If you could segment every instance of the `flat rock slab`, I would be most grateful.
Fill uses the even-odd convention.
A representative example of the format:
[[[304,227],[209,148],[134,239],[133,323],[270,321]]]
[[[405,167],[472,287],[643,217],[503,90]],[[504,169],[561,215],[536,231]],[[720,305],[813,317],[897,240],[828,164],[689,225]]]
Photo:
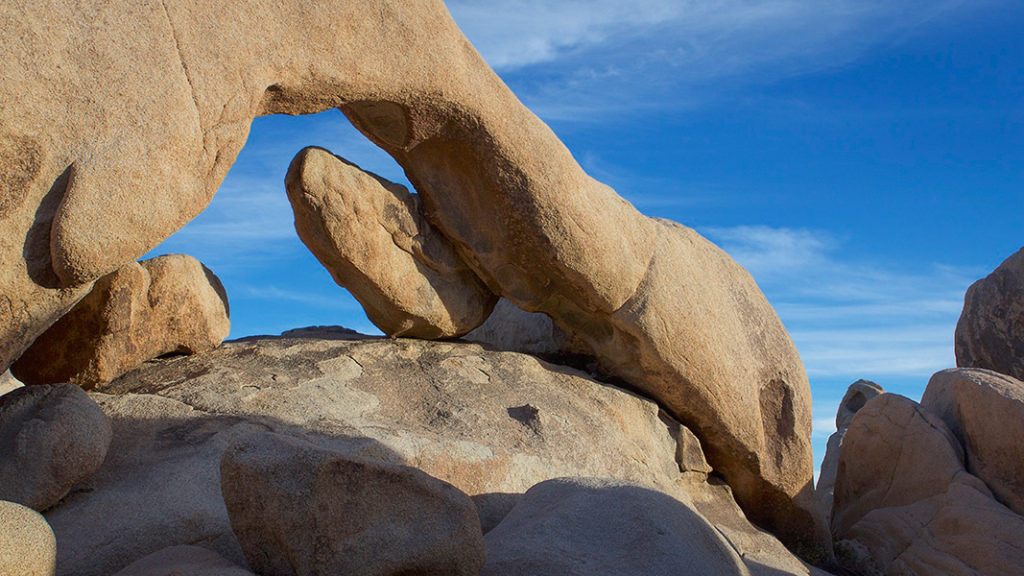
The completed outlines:
[[[63,498],[73,486],[96,471],[104,461],[112,435],[110,419],[83,390],[71,384],[20,387],[0,397],[0,499],[17,502],[39,511],[46,510]]]
[[[340,453],[320,448],[298,438],[266,433],[232,446],[221,460],[221,485],[233,529],[251,566],[257,573],[281,576],[316,576],[322,574],[344,574],[348,576],[399,576],[405,574],[429,574],[439,576],[477,576],[484,562],[484,541],[476,508],[469,496],[449,484],[413,468],[352,458]]]
[[[749,524],[726,488],[705,484],[706,468],[696,472],[700,482],[680,484],[679,440],[684,434],[654,403],[576,372],[523,354],[488,351],[476,344],[364,337],[336,328],[294,330],[284,337],[262,337],[227,343],[207,354],[154,361],[112,383],[104,393],[91,393],[113,421],[114,439],[103,467],[46,514],[61,542],[59,570],[69,576],[107,576],[144,556],[170,546],[197,543],[242,566],[246,559],[231,529],[220,487],[219,461],[227,447],[267,431],[300,436],[324,448],[363,459],[412,466],[450,483],[473,497],[485,526],[495,526],[528,488],[547,479],[575,475],[611,477],[644,483],[683,501],[693,496],[705,516],[728,531],[730,540],[749,563],[774,567],[764,574],[808,575],[810,571],[775,538]]]

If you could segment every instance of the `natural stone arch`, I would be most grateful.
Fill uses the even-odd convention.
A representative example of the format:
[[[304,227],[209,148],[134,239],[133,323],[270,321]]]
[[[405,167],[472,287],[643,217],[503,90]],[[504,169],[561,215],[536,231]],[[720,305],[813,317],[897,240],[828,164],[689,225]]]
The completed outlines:
[[[728,480],[749,515],[790,542],[826,544],[812,498],[809,387],[795,348],[750,276],[723,253],[687,227],[644,217],[609,188],[586,175],[556,136],[518,101],[460,33],[440,0],[335,0],[319,2],[169,0],[67,4],[58,0],[12,0],[0,6],[0,25],[14,41],[0,46],[4,82],[0,87],[0,159],[23,168],[0,192],[0,288],[0,359],[6,366],[41,332],[86,292],[93,279],[139,257],[198,214],[210,200],[245,141],[252,118],[266,113],[307,114],[338,106],[360,130],[397,160],[421,196],[426,217],[452,241],[461,256],[492,290],[528,310],[543,311],[590,347],[607,371],[657,399],[699,434],[713,466]],[[763,412],[759,398],[766,385],[792,405],[792,435],[779,437],[774,410]]]

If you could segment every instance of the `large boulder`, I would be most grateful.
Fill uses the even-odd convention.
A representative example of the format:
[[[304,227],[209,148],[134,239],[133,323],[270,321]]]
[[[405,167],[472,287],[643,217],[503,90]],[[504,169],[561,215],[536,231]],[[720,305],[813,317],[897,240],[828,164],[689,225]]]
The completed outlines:
[[[0,499],[19,503],[39,511],[46,510],[62,499],[77,483],[91,475],[102,465],[111,440],[112,432],[109,418],[85,392],[71,384],[22,387],[0,397]]]
[[[356,459],[318,447],[298,438],[266,434],[231,447],[221,460],[221,486],[231,523],[251,567],[259,573],[286,576],[313,576],[321,574],[342,574],[356,576],[400,576],[404,574],[435,574],[439,576],[477,576],[484,562],[484,543],[477,511],[470,497],[451,485],[410,467]]]
[[[964,307],[955,331],[955,350],[957,366],[988,369],[1011,376],[1019,380],[1024,379],[1024,247],[1008,258],[990,274],[971,285],[965,294]]]
[[[1024,445],[1021,441],[1024,436],[1024,383],[1012,377],[988,370],[959,368],[937,372],[930,380],[921,401],[923,407],[943,420],[965,449],[967,469],[985,482],[1000,501],[1019,514],[1024,515]]]
[[[256,576],[251,572],[244,569],[225,559],[216,553],[197,546],[183,545],[166,548],[134,562],[112,576]]]
[[[11,362],[99,278],[140,257],[204,208],[244,144],[252,118],[259,115],[312,113],[338,107],[365,134],[397,160],[421,196],[423,213],[489,288],[526,310],[546,312],[571,336],[582,340],[608,373],[657,398],[701,437],[712,465],[728,480],[747,513],[791,542],[826,543],[827,535],[816,534],[812,478],[810,393],[802,365],[788,335],[749,275],[726,255],[690,229],[645,217],[611,189],[589,177],[548,127],[525,108],[469,44],[439,0],[335,0],[212,4],[190,0],[67,3],[56,0],[13,0],[0,4],[6,42],[0,45],[0,175],[0,295],[0,367]]]
[[[1018,573],[1024,563],[1024,519],[996,501],[984,483],[964,469],[962,448],[943,422],[916,403],[896,394],[885,394],[868,401],[850,425],[843,441],[836,482],[832,526],[837,543],[837,558],[855,573],[869,574],[954,575],[1009,575]]]
[[[693,574],[750,576],[744,562],[721,534],[691,506],[643,485],[611,479],[589,478],[561,478],[546,481],[529,489],[501,523],[487,535],[487,562],[480,576],[589,576],[596,573],[608,576],[632,576],[642,574]]]
[[[697,439],[648,400],[597,381],[576,370],[550,364],[524,354],[490,351],[476,344],[364,337],[338,329],[292,330],[287,337],[261,337],[226,343],[208,354],[155,360],[111,383],[104,392],[91,394],[114,421],[114,439],[103,467],[46,514],[62,544],[60,551],[60,573],[77,576],[107,575],[148,554],[169,546],[198,542],[242,566],[246,559],[233,533],[221,494],[220,460],[227,448],[270,430],[282,434],[297,435],[326,449],[364,460],[412,466],[459,488],[473,498],[486,530],[499,523],[522,494],[533,485],[552,478],[579,475],[607,477],[643,483],[693,506],[723,531],[754,573],[807,575],[810,571],[775,538],[753,526],[739,509],[730,491],[702,460]]]
[[[816,493],[820,503],[822,513],[826,521],[830,521],[832,511],[834,487],[842,442],[847,429],[858,411],[872,398],[885,392],[880,385],[870,381],[861,379],[851,384],[841,401],[836,414],[836,431],[828,439],[816,486]]]
[[[287,192],[295,215],[295,226],[300,238],[340,285],[349,289],[362,305],[369,319],[388,336],[404,336],[434,339],[461,336],[481,324],[491,311],[497,298],[456,254],[450,242],[422,217],[419,197],[409,193],[405,187],[364,172],[321,148],[308,148],[301,151],[292,162],[285,179]]]
[[[27,384],[46,384],[68,381],[88,389],[110,381],[147,360],[169,353],[193,354],[212,350],[228,336],[230,326],[227,296],[218,278],[197,260],[185,255],[166,255],[125,266],[99,280],[89,294],[38,339],[11,368],[14,375]]]
[[[35,511],[16,503],[0,500],[0,576],[54,576],[56,561],[56,542],[53,532],[43,517]]]
[[[485,322],[462,337],[466,340],[478,343],[492,349],[515,351],[536,355],[562,364],[571,363],[583,363],[593,367],[593,360],[586,357],[588,353],[580,343],[574,341],[545,314],[538,312],[526,312],[502,297],[497,303]]]

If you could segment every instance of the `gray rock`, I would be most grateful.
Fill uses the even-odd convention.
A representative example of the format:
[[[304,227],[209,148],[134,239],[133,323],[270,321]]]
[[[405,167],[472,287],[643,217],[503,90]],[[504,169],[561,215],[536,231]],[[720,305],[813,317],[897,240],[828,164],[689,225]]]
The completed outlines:
[[[470,498],[453,486],[410,467],[359,460],[309,444],[301,439],[268,433],[231,447],[221,461],[222,490],[233,528],[250,564],[258,573],[285,576],[314,576],[322,574],[344,574],[348,576],[394,576],[413,574],[476,576],[484,562],[484,544],[477,511]]]
[[[1008,375],[1020,380],[1024,379],[1024,247],[1007,259],[988,276],[975,282],[966,292],[964,307],[955,331],[955,352],[958,366],[988,369]]]
[[[710,523],[691,507],[665,494],[641,485],[617,480],[593,478],[560,478],[546,481],[530,488],[502,523],[486,535],[488,559],[480,576],[589,576],[596,573],[608,576],[632,576],[640,574],[690,574],[749,575],[742,560]]]
[[[33,510],[16,503],[0,500],[0,576],[52,576],[55,570],[56,560],[56,542],[53,532],[43,517]]]
[[[965,451],[968,471],[982,479],[1001,502],[1018,514],[1024,514],[1024,437],[1024,383],[1012,377],[988,370],[961,368],[941,371],[932,376],[922,398],[922,406],[943,420],[960,442]]]
[[[97,470],[103,461],[111,440],[111,426],[108,418],[86,392],[71,384],[22,387],[0,397],[0,499],[17,502],[39,511],[52,507],[77,483]]]
[[[0,375],[0,396],[1,396],[13,390],[23,386],[23,383],[18,380],[8,370],[1,374]]]
[[[183,545],[170,547],[149,555],[135,562],[118,572],[113,576],[255,576],[253,573],[238,566],[209,550],[196,546]]]
[[[700,512],[724,532],[754,573],[807,575],[810,571],[774,537],[750,524],[721,480],[694,470],[681,475],[677,454],[684,428],[662,413],[656,403],[592,379],[578,371],[550,364],[524,354],[489,351],[476,344],[368,337],[323,327],[290,332],[288,337],[257,337],[226,343],[210,353],[152,361],[110,384],[112,394],[91,394],[114,421],[114,439],[103,467],[46,515],[61,542],[58,560],[62,576],[108,576],[143,556],[172,545],[197,543],[242,566],[246,560],[232,531],[220,490],[219,462],[226,447],[267,430],[304,437],[325,448],[362,459],[414,466],[473,496],[484,526],[495,526],[529,487],[547,479],[572,475],[615,477],[653,486],[681,501],[691,499]],[[690,446],[682,451],[687,467],[704,469]]]

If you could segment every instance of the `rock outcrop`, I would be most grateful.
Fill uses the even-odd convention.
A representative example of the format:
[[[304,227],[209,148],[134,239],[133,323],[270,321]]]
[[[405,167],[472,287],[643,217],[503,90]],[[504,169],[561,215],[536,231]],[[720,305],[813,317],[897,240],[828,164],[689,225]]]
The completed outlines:
[[[110,381],[147,360],[169,353],[191,354],[212,350],[226,338],[230,330],[227,296],[218,278],[197,260],[185,255],[165,255],[125,266],[99,280],[88,295],[37,340],[12,367],[13,374],[27,384],[73,383],[87,389]]]
[[[369,319],[387,335],[433,339],[460,336],[479,326],[489,315],[497,298],[456,254],[448,240],[431,226],[422,216],[419,198],[402,186],[365,172],[320,148],[305,148],[294,158],[285,179],[287,192],[295,215],[295,226],[300,238],[340,285],[348,289],[363,306]]]
[[[476,344],[363,337],[342,330],[294,330],[289,337],[260,337],[231,342],[203,355],[155,360],[117,380],[93,396],[111,416],[116,432],[105,465],[46,515],[61,542],[59,564],[62,575],[91,576],[111,574],[144,555],[164,547],[197,542],[241,566],[245,557],[232,531],[220,489],[219,463],[226,448],[268,431],[299,436],[324,448],[359,459],[412,466],[449,483],[472,496],[486,530],[498,524],[527,489],[541,481],[564,476],[601,476],[642,483],[692,505],[725,534],[755,575],[808,575],[810,571],[775,538],[753,526],[741,512],[729,491],[698,457],[700,443],[650,401],[596,381],[578,371],[546,363],[526,354],[488,351]]]
[[[546,315],[538,312],[527,312],[519,308],[503,297],[497,303],[485,322],[462,338],[480,344],[491,349],[515,351],[531,354],[563,364],[572,363],[583,363],[596,366],[592,358],[587,358],[588,352],[580,343],[575,342]]]
[[[1008,375],[1020,380],[1024,379],[1024,247],[1007,259],[988,276],[975,282],[966,293],[963,311],[956,327],[955,338],[955,352],[958,366],[988,369]]]
[[[616,480],[595,478],[562,478],[545,481],[529,489],[500,524],[487,535],[487,562],[480,576],[587,576],[597,573],[609,576],[632,576],[642,574],[695,574],[748,576],[750,572],[736,552],[713,526],[690,506],[659,492],[638,484]]]
[[[0,397],[0,500],[16,502],[39,511],[45,510],[60,501],[75,484],[92,474],[101,466],[111,441],[111,425],[107,416],[86,393],[76,386],[67,384],[22,387]]]
[[[837,472],[840,451],[845,433],[857,412],[872,398],[884,393],[883,387],[871,381],[861,379],[851,384],[840,403],[835,420],[837,431],[830,436],[827,442],[826,452],[821,465],[816,489],[816,493],[820,503],[822,513],[826,520],[830,521],[832,511],[834,486]]]
[[[751,278],[732,259],[687,228],[644,217],[612,190],[589,177],[548,127],[527,110],[469,44],[439,0],[410,3],[400,0],[281,2],[213,6],[193,1],[96,3],[14,0],[0,4],[6,37],[18,40],[0,45],[0,103],[0,163],[3,180],[0,196],[0,362],[8,364],[88,290],[93,281],[135,260],[204,209],[243,145],[252,119],[257,115],[314,113],[336,107],[402,166],[421,197],[423,213],[488,287],[525,310],[546,312],[572,337],[581,339],[608,371],[661,401],[700,436],[712,465],[732,484],[737,498],[752,517],[792,542],[827,544],[815,531],[808,383],[793,344]]]
[[[894,394],[884,394],[868,402],[855,418],[845,434],[836,481],[832,525],[837,544],[837,558],[858,574],[879,574],[1012,575],[1024,565],[1024,519],[996,501],[984,482],[964,470],[962,449],[946,425],[915,402]]]
[[[258,573],[285,576],[312,576],[320,574],[342,574],[356,576],[400,576],[404,574],[434,574],[450,576],[477,576],[484,563],[484,543],[477,511],[469,496],[449,484],[413,468],[358,459],[320,448],[297,438],[266,433],[230,447],[221,461],[221,486],[233,528],[250,566]]]
[[[1024,445],[1021,441],[1024,436],[1024,383],[1012,377],[986,370],[961,368],[942,371],[932,376],[920,403],[928,411],[942,419],[957,438],[965,451],[967,469],[986,483],[1000,501],[1018,514],[1024,515]]]
[[[184,545],[166,548],[145,557],[135,562],[112,576],[255,576],[254,574],[226,560],[218,554],[197,546]]]
[[[43,517],[36,511],[16,503],[0,500],[0,576],[54,576],[56,561],[56,543],[53,532]]]

